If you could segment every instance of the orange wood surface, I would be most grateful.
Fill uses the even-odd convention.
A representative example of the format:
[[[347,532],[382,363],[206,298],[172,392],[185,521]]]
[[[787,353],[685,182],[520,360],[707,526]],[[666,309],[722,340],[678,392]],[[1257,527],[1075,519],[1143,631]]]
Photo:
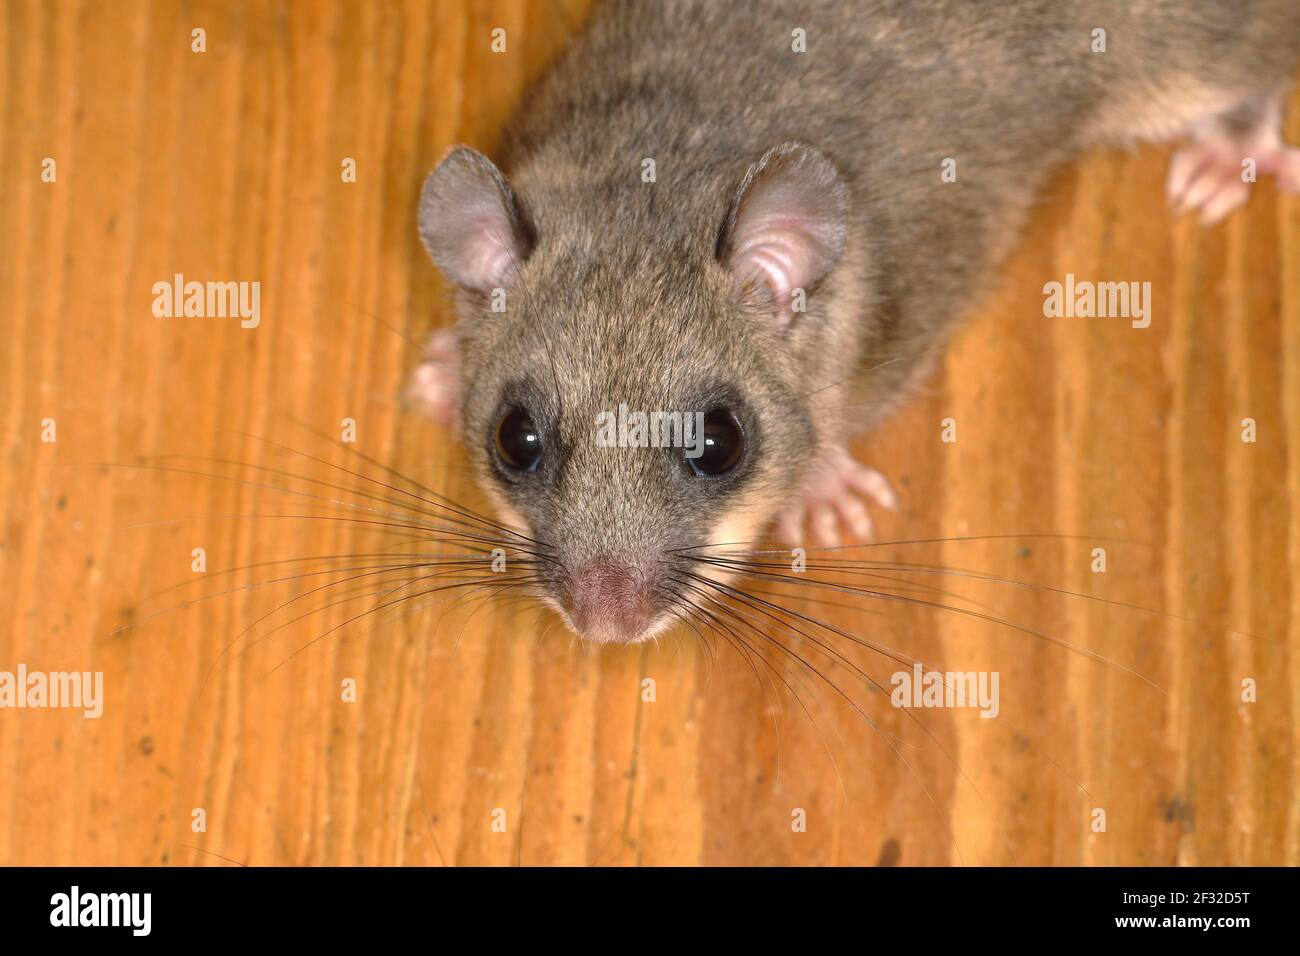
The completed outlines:
[[[0,5],[0,669],[102,671],[104,714],[0,708],[0,864],[1300,864],[1300,202],[1261,182],[1248,206],[1214,229],[1170,216],[1162,196],[1167,149],[1095,153],[1056,179],[991,300],[980,301],[922,396],[855,450],[895,479],[904,508],[881,517],[872,559],[944,567],[954,573],[890,573],[896,592],[1006,620],[828,593],[786,600],[847,632],[950,670],[998,670],[1003,701],[996,720],[957,710],[899,711],[848,668],[820,666],[841,693],[776,651],[772,669],[683,629],[650,646],[598,650],[576,642],[547,611],[500,601],[429,605],[350,623],[374,598],[322,608],[327,591],[263,617],[325,577],[276,580],[327,566],[286,559],[376,553],[392,538],[354,519],[401,494],[336,470],[339,466],[400,485],[380,465],[483,509],[454,437],[402,407],[401,392],[425,334],[451,320],[445,291],[413,227],[419,183],[453,141],[489,150],[521,91],[581,20],[581,2],[83,2]],[[1152,282],[1153,323],[1042,317],[1042,285],[1065,277]],[[154,317],[152,285],[174,276],[261,282],[261,321]],[[886,685],[898,663],[845,640],[838,645],[871,678]],[[1300,99],[1291,98],[1288,138],[1300,141]],[[357,443],[339,442],[342,419],[356,420]],[[815,661],[811,642],[786,635],[796,654]],[[492,28],[508,31],[504,55],[489,49]],[[1257,421],[1258,441],[1241,441],[1241,419]],[[1107,548],[1106,574],[1091,571],[1095,547]],[[192,29],[206,29],[207,52],[191,51]],[[205,549],[207,573],[192,573],[192,549]],[[939,440],[944,418],[957,422],[957,442]],[[356,159],[357,182],[342,182],[343,159]],[[43,419],[55,419],[57,441],[42,442]]]

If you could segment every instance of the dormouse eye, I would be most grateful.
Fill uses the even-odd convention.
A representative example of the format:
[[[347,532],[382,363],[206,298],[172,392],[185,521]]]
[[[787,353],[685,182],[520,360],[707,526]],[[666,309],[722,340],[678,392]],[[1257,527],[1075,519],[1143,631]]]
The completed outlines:
[[[520,407],[513,407],[507,411],[498,424],[495,443],[497,454],[505,466],[512,470],[525,473],[535,471],[540,463],[542,455],[541,436],[531,420],[528,411]]]
[[[703,436],[703,452],[697,457],[686,459],[696,476],[709,477],[717,476],[727,473],[737,465],[743,456],[745,444],[743,431],[733,413],[727,409],[716,409],[705,414]]]

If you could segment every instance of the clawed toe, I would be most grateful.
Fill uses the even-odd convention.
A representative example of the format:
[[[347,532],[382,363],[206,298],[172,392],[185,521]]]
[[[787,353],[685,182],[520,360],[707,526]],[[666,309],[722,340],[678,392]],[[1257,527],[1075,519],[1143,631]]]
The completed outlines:
[[[1196,209],[1200,210],[1199,220],[1204,224],[1211,224],[1220,220],[1249,199],[1250,183],[1243,178],[1243,168],[1234,156],[1219,146],[1207,144],[1196,144],[1179,151],[1172,160],[1167,190],[1169,201],[1177,215]]]
[[[788,507],[777,520],[776,531],[779,538],[787,546],[796,547],[810,540],[818,547],[838,547],[846,538],[863,541],[870,540],[875,531],[867,501],[892,511],[898,507],[898,497],[882,473],[857,462],[844,451],[832,453],[801,496]]]
[[[1291,192],[1300,191],[1300,151],[1282,142],[1278,130],[1280,113],[1276,102],[1270,102],[1261,110],[1252,128],[1244,134],[1221,122],[1205,130],[1201,139],[1176,151],[1171,161],[1166,183],[1167,199],[1178,215],[1197,209],[1202,225],[1218,222],[1249,199],[1252,185],[1257,175],[1273,175],[1279,188]]]

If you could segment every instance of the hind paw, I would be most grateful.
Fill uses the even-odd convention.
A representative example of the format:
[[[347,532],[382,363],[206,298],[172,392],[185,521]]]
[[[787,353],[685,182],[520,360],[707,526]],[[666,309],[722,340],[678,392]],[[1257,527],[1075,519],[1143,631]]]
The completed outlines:
[[[1258,114],[1258,119],[1250,128],[1243,130],[1222,125],[1213,126],[1197,141],[1178,150],[1171,161],[1166,186],[1168,199],[1177,215],[1198,208],[1201,224],[1211,224],[1219,221],[1248,200],[1253,185],[1258,176],[1273,175],[1280,189],[1290,192],[1300,191],[1300,150],[1283,142],[1279,136],[1280,106],[1271,100]]]

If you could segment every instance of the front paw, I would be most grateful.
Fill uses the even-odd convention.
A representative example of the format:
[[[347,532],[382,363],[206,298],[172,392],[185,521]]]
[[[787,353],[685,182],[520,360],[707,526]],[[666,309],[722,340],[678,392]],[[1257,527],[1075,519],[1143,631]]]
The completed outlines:
[[[406,392],[407,401],[436,422],[443,425],[451,425],[454,421],[460,393],[460,367],[459,352],[454,331],[443,328],[432,335],[420,365],[414,370]]]
[[[836,449],[827,455],[804,490],[778,517],[776,527],[779,538],[788,546],[796,547],[811,539],[819,547],[839,547],[844,534],[861,541],[868,541],[874,536],[874,526],[867,505],[868,501],[889,510],[897,510],[899,498],[881,471],[858,463],[844,449]]]

